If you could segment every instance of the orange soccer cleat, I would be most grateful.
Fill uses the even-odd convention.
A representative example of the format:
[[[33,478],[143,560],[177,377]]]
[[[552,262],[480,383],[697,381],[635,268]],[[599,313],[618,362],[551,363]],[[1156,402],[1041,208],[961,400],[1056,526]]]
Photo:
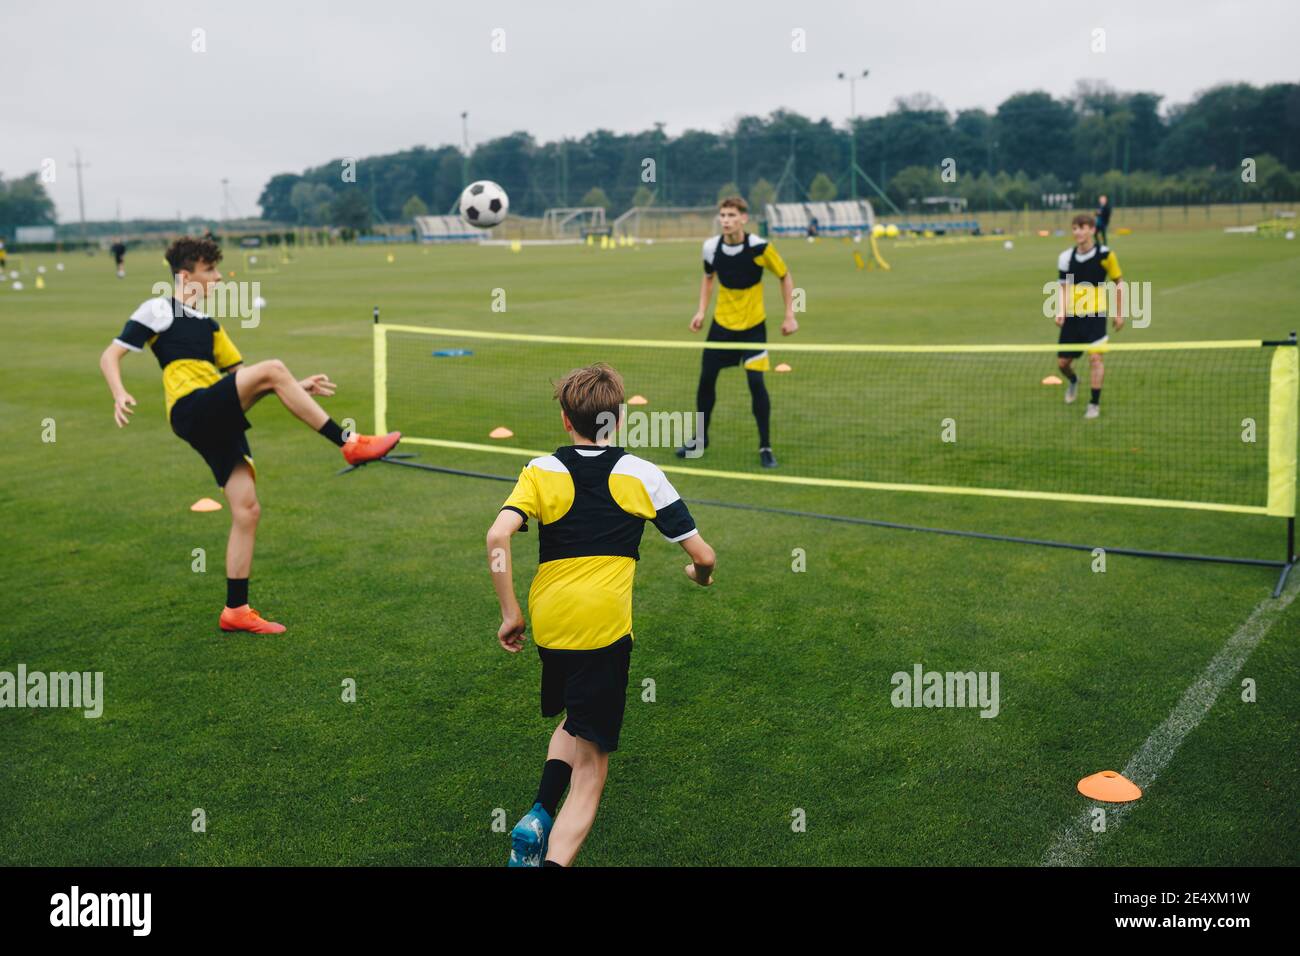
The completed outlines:
[[[345,460],[351,465],[356,466],[384,457],[397,445],[401,437],[401,432],[394,431],[382,436],[371,436],[354,434],[341,448]]]
[[[256,611],[246,604],[238,608],[225,607],[221,612],[219,623],[221,630],[229,632],[234,631],[242,631],[257,634],[277,634],[282,633],[287,629],[284,625],[263,619]]]

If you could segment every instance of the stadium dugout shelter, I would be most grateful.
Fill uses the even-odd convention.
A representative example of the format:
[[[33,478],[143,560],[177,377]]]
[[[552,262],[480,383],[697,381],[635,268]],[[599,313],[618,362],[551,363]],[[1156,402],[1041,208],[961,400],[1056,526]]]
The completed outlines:
[[[813,487],[838,490],[850,510],[856,491],[975,497],[988,500],[1050,502],[1091,511],[1145,512],[1158,533],[1168,535],[1205,514],[1230,515],[1257,552],[1277,530],[1273,555],[1222,555],[1130,547],[1131,542],[1090,543],[1020,537],[980,530],[934,527],[693,496],[690,502],[816,519],[1109,554],[1252,566],[1278,571],[1276,596],[1296,562],[1297,420],[1300,415],[1300,352],[1294,331],[1285,339],[1099,343],[1082,349],[1106,354],[1107,365],[1123,371],[1107,378],[1108,405],[1099,429],[1061,402],[1060,379],[1042,377],[1060,347],[1057,343],[985,345],[768,342],[772,373],[773,432],[800,438],[786,447],[779,472],[759,468],[750,446],[748,407],[715,409],[709,450],[700,460],[676,459],[672,448],[693,439],[694,414],[661,410],[694,408],[700,343],[690,339],[586,338],[382,323],[374,309],[374,430],[401,429],[404,449],[425,445],[451,455],[483,452],[514,460],[504,476],[393,459],[391,464],[510,482],[523,460],[548,454],[556,441],[552,378],[556,372],[603,360],[621,371],[629,394],[644,397],[636,420],[647,428],[677,429],[668,439],[617,441],[654,461],[677,482],[701,479],[711,488]],[[1203,414],[1206,389],[1214,391],[1216,415]],[[713,342],[710,348],[753,348],[747,343]],[[503,424],[508,437],[492,441],[490,433]],[[850,408],[870,408],[870,415],[848,413]]]
[[[779,203],[765,205],[765,213],[769,236],[806,236],[812,219],[817,218],[819,234],[826,236],[839,236],[870,233],[876,222],[873,207],[866,199],[823,202]]]
[[[467,223],[458,215],[441,215],[437,216],[420,216],[413,218],[420,243],[477,243],[483,239],[483,230],[477,229]]]

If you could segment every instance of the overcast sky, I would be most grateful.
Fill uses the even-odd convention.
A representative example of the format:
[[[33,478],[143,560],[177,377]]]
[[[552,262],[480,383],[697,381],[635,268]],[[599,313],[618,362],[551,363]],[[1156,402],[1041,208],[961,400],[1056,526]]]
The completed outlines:
[[[564,3],[413,0],[286,2],[123,0],[114,3],[0,0],[0,175],[23,175],[53,157],[56,179],[49,188],[62,222],[78,219],[73,148],[82,150],[88,219],[132,218],[221,214],[224,177],[236,212],[253,216],[261,188],[275,172],[298,172],[331,159],[461,142],[460,112],[468,109],[472,143],[524,129],[541,141],[582,135],[597,128],[634,132],[662,120],[671,135],[688,128],[720,130],[739,114],[765,114],[782,107],[842,123],[849,113],[849,90],[835,72],[871,70],[857,86],[858,115],[885,113],[896,97],[927,91],[949,108],[994,107],[1012,92],[1041,88],[1062,97],[1081,79],[1104,79],[1120,90],[1153,90],[1175,104],[1220,81],[1295,82],[1300,3],[1293,0],[1074,2],[1043,0],[845,2],[568,0]],[[504,30],[505,52],[492,52],[493,30]],[[1105,53],[1091,50],[1097,28],[1104,29]],[[794,52],[795,30],[804,30],[806,52]],[[197,29],[207,50],[195,53]]]

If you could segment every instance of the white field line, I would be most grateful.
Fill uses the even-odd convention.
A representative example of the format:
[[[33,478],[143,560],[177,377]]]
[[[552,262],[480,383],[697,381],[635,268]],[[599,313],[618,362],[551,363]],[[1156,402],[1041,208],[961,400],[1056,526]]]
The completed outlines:
[[[1144,791],[1143,799],[1148,799],[1147,790],[1169,763],[1182,743],[1196,728],[1212,707],[1221,692],[1241,671],[1247,659],[1277,619],[1300,592],[1300,576],[1293,574],[1280,599],[1267,598],[1254,608],[1247,620],[1233,633],[1198,678],[1186,691],[1170,715],[1147,739],[1120,772]],[[1063,829],[1047,852],[1043,861],[1044,866],[1083,866],[1102,834],[1092,832],[1093,808],[1106,807],[1106,835],[1116,829],[1139,800],[1131,803],[1111,804],[1092,801],[1080,815]]]

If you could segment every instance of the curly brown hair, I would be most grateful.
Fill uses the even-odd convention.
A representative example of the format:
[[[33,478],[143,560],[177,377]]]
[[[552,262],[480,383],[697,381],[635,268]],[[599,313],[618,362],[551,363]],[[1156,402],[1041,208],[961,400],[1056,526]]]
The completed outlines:
[[[193,272],[198,262],[204,262],[215,266],[222,258],[223,254],[217,242],[206,238],[182,237],[172,242],[165,253],[165,257],[174,274],[182,271]]]

